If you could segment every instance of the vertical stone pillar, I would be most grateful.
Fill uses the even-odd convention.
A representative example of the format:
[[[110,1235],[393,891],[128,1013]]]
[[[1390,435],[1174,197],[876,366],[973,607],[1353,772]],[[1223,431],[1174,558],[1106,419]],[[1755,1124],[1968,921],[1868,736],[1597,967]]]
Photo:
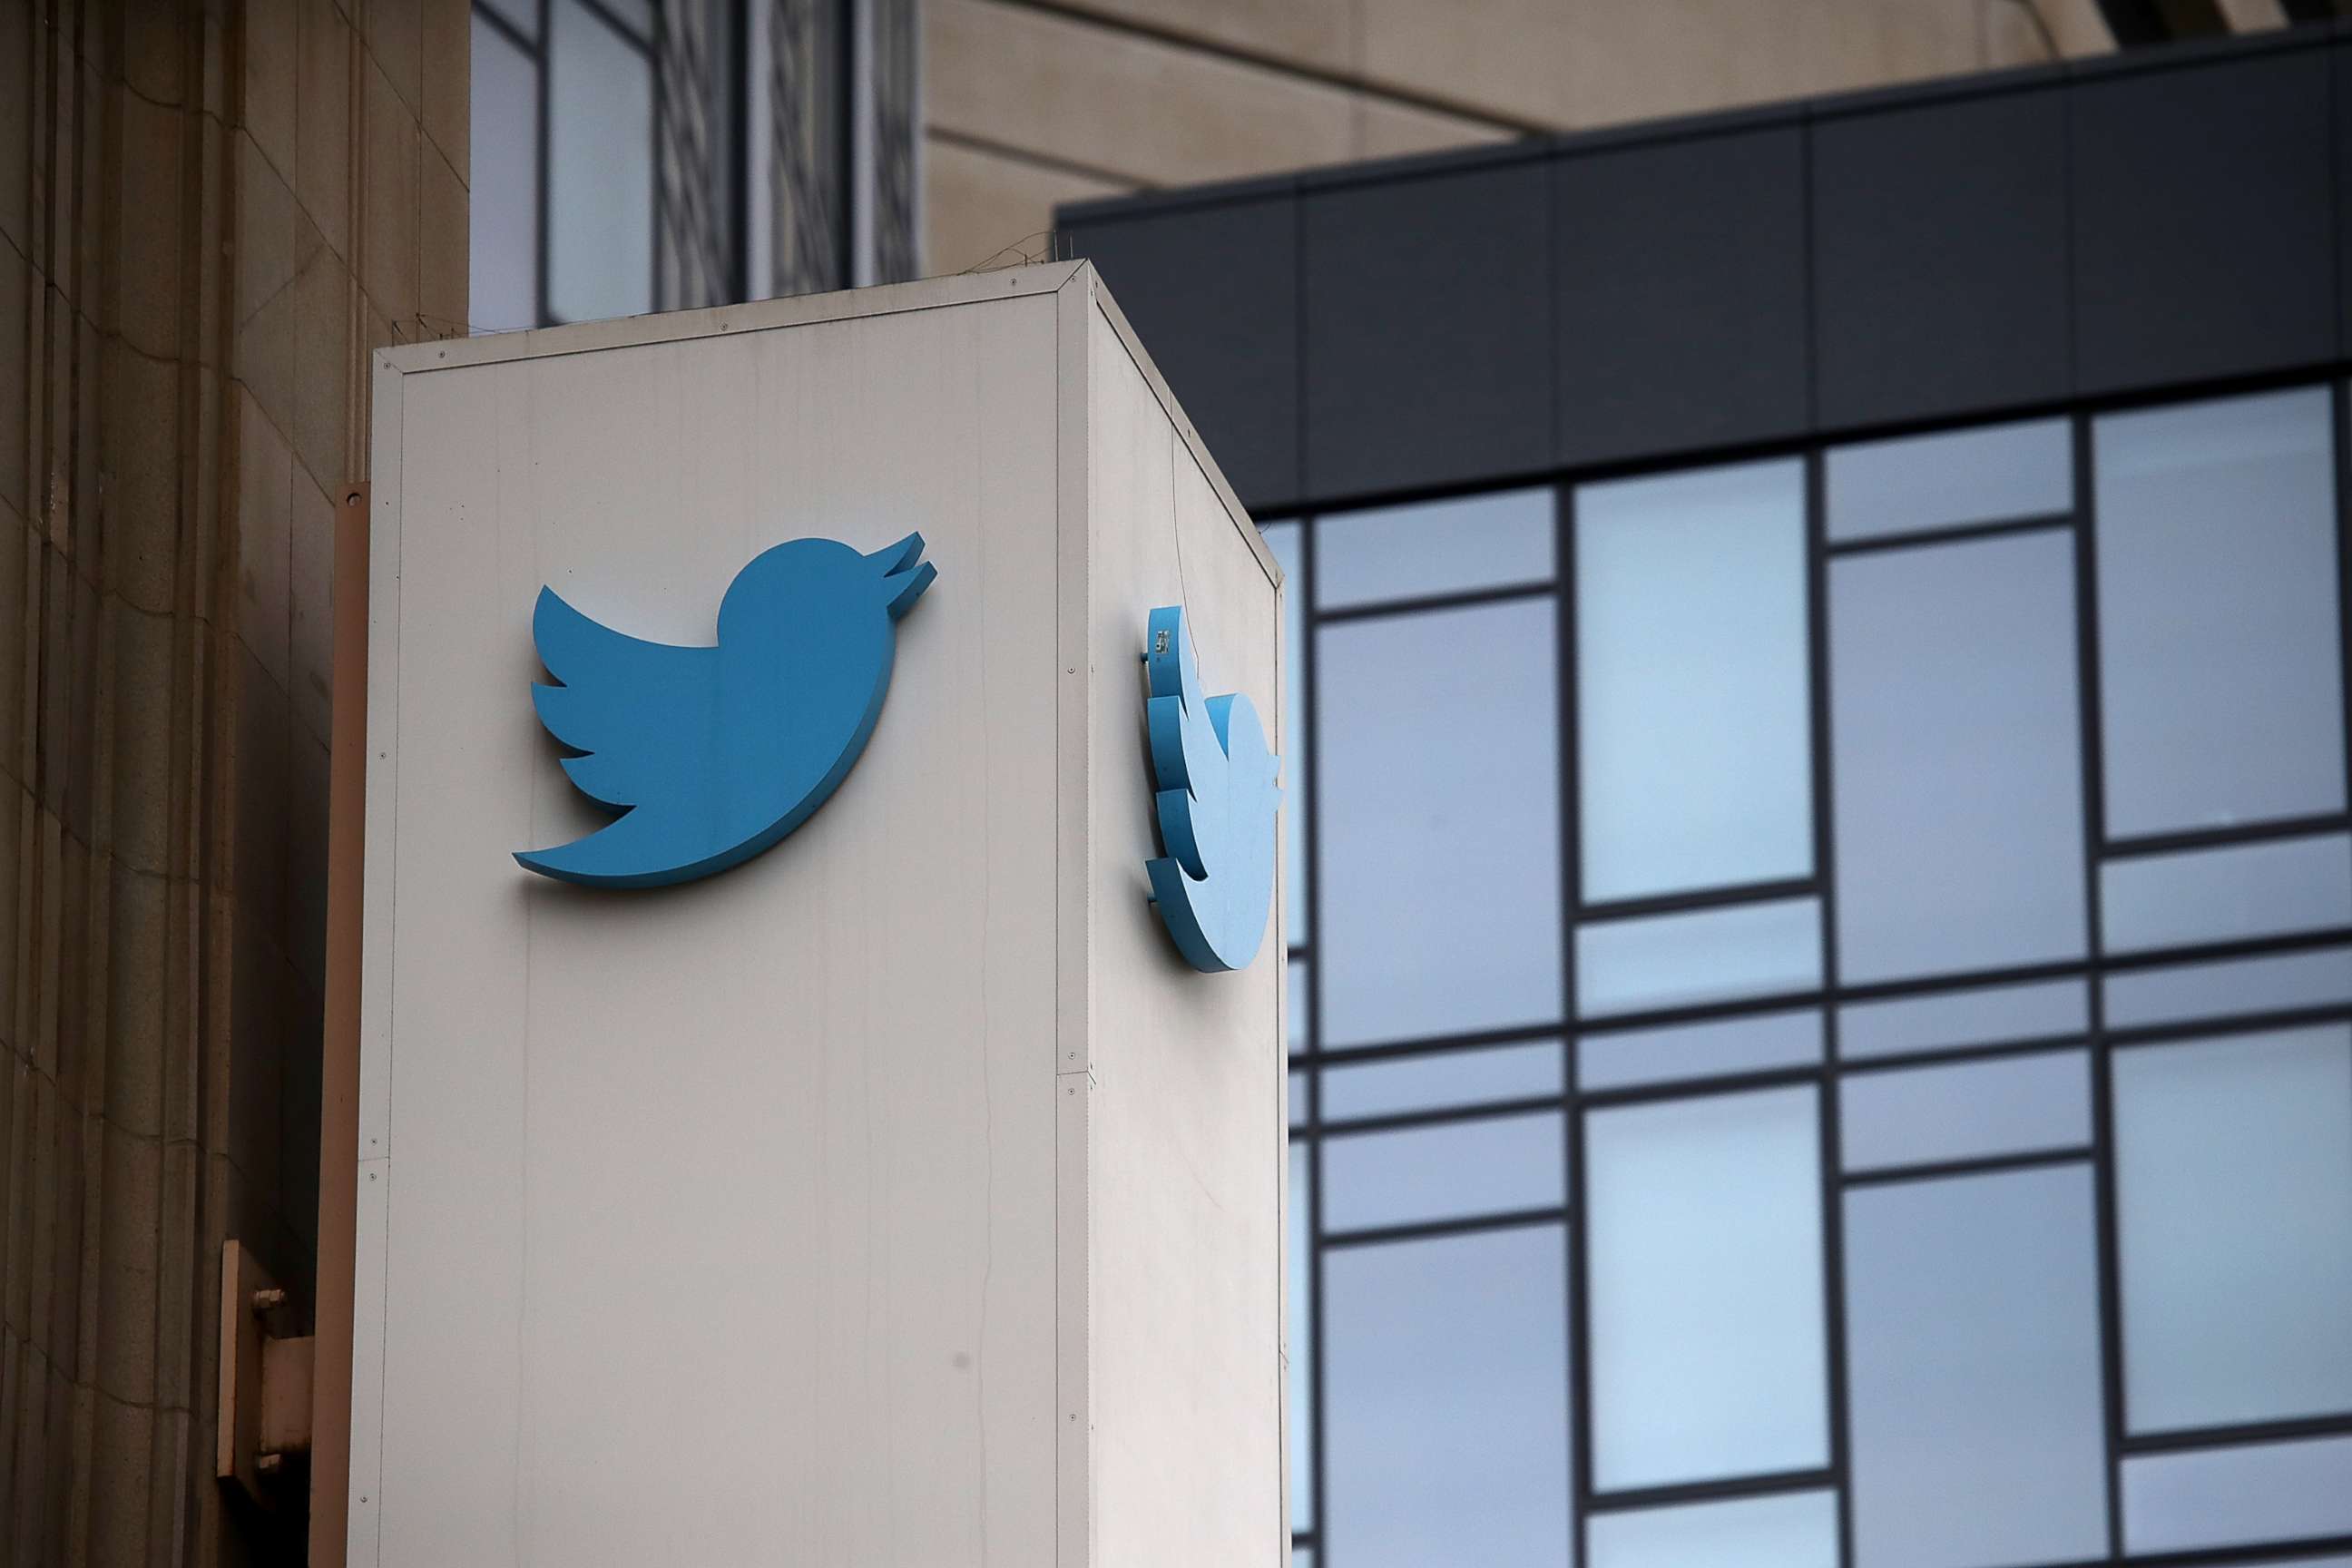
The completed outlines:
[[[306,1303],[314,1264],[332,497],[362,469],[369,348],[461,330],[465,314],[467,13],[462,0],[0,0],[0,1559],[19,1564],[299,1561],[299,1520],[234,1505],[211,1481],[219,1243],[238,1237]]]

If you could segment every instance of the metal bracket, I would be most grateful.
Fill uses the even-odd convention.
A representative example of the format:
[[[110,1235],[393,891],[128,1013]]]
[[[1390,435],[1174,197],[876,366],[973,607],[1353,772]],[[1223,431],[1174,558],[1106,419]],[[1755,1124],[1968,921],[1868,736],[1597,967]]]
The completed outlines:
[[[315,1338],[276,1332],[287,1317],[286,1295],[247,1249],[232,1237],[223,1245],[215,1471],[218,1479],[234,1482],[257,1502],[274,1509],[281,1501],[278,1482],[289,1474],[290,1457],[308,1457],[311,1440],[311,1392]]]

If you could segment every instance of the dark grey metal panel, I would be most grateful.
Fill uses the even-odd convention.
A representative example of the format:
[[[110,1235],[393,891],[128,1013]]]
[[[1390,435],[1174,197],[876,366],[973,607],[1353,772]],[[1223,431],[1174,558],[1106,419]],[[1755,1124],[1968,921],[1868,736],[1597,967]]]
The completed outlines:
[[[1282,510],[1299,500],[1297,223],[1295,196],[1286,191],[1226,204],[1145,212],[1112,219],[1087,213],[1065,219],[1078,253],[1091,258],[1241,500],[1254,510]]]
[[[1816,414],[1825,427],[1923,418],[2062,398],[2071,391],[2064,100],[2056,90],[2036,89],[1822,120],[1812,130]]]
[[[1370,184],[1310,186],[1304,194],[1306,346],[1306,480],[1310,495],[1328,497],[1465,481],[1542,468],[1549,460],[1551,402],[1549,253],[1544,163],[1533,160]]]
[[[2297,49],[2084,81],[2071,91],[2077,382],[2085,393],[2113,391],[2300,364],[2333,355],[2337,327],[2328,52]]]
[[[1555,453],[1561,463],[1584,464],[1788,436],[1804,430],[1808,417],[1802,132],[1784,122],[1723,135],[1563,155],[1554,163],[1557,329],[1560,392]]]

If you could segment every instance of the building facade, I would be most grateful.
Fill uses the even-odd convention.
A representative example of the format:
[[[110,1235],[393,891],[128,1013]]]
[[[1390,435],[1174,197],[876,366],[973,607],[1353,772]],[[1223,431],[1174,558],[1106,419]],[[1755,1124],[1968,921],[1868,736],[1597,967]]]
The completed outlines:
[[[2347,816],[2346,378],[2352,328],[2352,35],[2326,28],[1065,210],[1062,223],[1103,271],[1292,573],[1292,1513],[1300,1568],[1477,1562],[1948,1568],[2352,1561],[2352,816]]]

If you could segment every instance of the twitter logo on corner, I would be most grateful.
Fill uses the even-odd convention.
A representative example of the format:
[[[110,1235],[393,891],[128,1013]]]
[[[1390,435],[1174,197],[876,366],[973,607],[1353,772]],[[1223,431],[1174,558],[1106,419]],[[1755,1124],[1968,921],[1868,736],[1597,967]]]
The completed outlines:
[[[1278,763],[1249,698],[1238,692],[1206,698],[1181,606],[1153,609],[1147,623],[1147,727],[1163,857],[1146,862],[1154,903],[1180,952],[1195,969],[1212,973],[1244,969],[1253,961],[1266,929],[1275,884]]]
[[[620,816],[576,841],[514,857],[527,868],[571,883],[633,889],[690,881],[739,865],[777,844],[823,805],[855,764],[877,722],[891,677],[897,625],[937,576],[917,532],[869,556],[834,540],[797,539],[761,552],[738,574],[719,605],[716,647],[683,647],[642,640],[599,624],[543,586],[531,623],[540,659],[558,683],[532,686],[536,712],[548,733],[577,753],[562,762],[575,787]]]

